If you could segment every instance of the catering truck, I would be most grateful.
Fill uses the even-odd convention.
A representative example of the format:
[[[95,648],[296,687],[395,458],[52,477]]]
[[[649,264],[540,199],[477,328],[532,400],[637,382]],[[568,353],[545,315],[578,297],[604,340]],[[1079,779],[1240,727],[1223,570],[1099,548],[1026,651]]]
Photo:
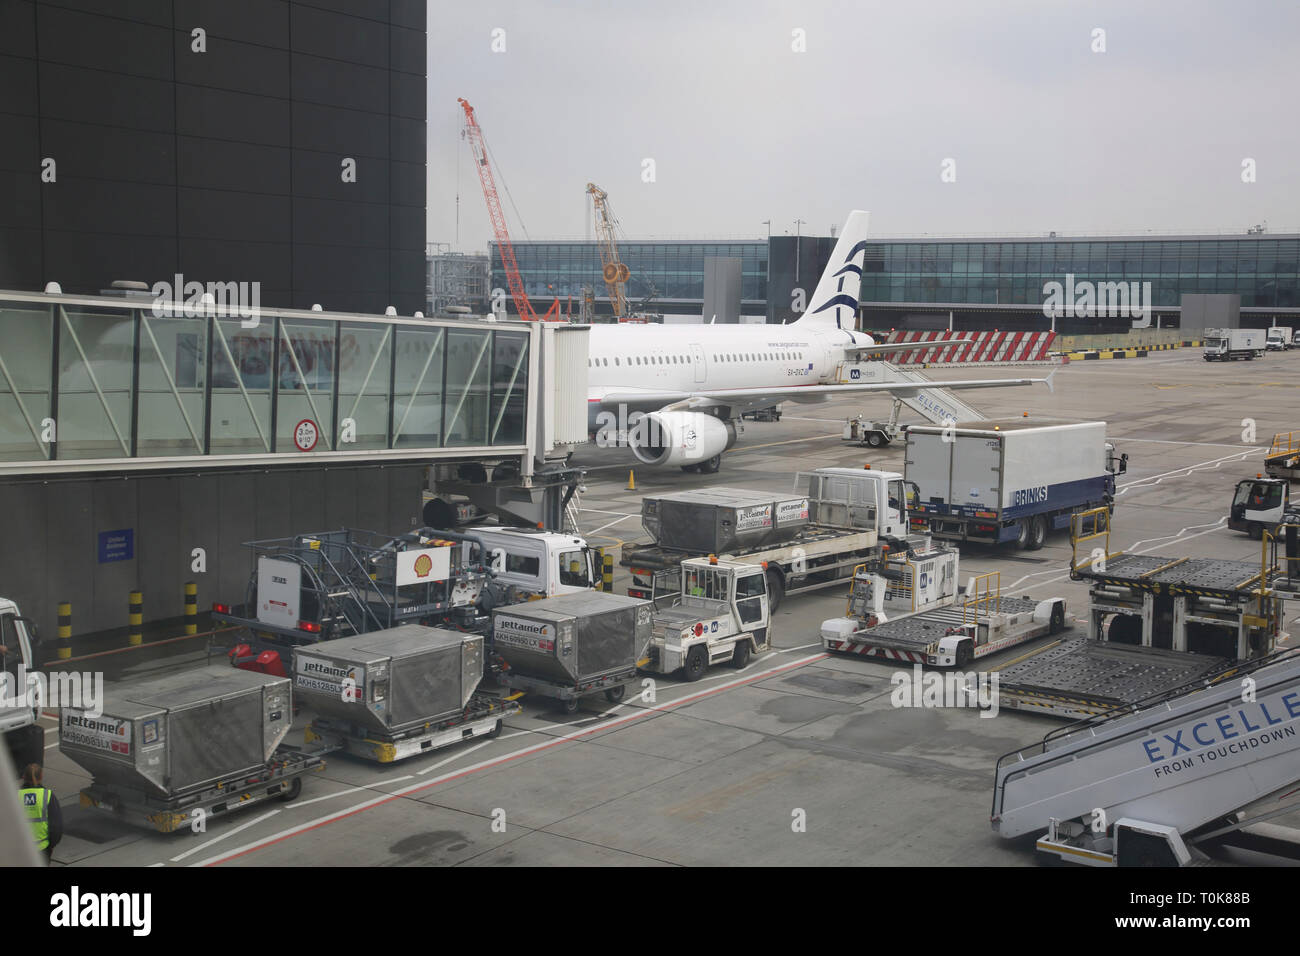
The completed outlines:
[[[1207,361],[1229,361],[1239,359],[1250,360],[1264,352],[1266,346],[1265,329],[1205,329],[1203,358]]]
[[[937,538],[992,544],[1015,543],[1020,549],[1041,549],[1050,530],[1068,528],[1072,513],[1113,504],[1116,475],[1126,472],[1128,455],[1115,456],[1114,446],[1106,440],[1106,422],[1040,425],[1021,419],[951,427],[913,426],[908,429],[904,477],[917,487],[917,499],[911,511],[913,529],[926,528]]]
[[[642,504],[642,526],[653,542],[624,544],[619,563],[632,571],[631,597],[651,598],[656,590],[654,575],[661,574],[665,582],[660,591],[676,587],[678,566],[691,557],[726,556],[766,568],[769,609],[775,612],[785,595],[825,587],[852,576],[854,567],[878,554],[881,545],[905,540],[909,532],[907,505],[915,490],[907,486],[900,474],[878,470],[828,467],[797,475],[793,492],[781,493],[722,487],[644,497]]]

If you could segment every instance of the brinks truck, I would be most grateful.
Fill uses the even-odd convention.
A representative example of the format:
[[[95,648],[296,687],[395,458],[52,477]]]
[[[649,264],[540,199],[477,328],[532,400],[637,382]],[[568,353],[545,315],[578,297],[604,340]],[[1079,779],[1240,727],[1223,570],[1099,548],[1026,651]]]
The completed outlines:
[[[908,428],[904,478],[919,489],[911,517],[914,530],[927,528],[936,538],[992,544],[1014,543],[1022,549],[1041,549],[1050,530],[1069,528],[1071,514],[1100,506],[1113,506],[1116,475],[1127,471],[1127,454],[1116,457],[1113,445],[1106,440],[1106,422],[1042,425],[1019,419],[954,426],[912,426]]]

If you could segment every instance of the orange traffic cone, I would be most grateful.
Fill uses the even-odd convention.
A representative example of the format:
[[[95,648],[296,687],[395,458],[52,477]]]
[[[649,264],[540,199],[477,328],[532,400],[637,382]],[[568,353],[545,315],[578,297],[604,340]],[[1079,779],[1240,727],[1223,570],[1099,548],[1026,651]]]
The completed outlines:
[[[627,488],[626,490],[632,491],[636,490],[635,487],[634,474],[632,470],[630,470],[629,473]]]

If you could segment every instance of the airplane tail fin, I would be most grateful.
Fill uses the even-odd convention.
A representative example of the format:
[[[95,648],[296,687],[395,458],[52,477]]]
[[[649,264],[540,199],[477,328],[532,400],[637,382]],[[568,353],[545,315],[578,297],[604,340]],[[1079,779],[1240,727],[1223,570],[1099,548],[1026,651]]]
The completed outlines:
[[[795,323],[803,327],[854,329],[869,223],[869,212],[855,210],[850,213],[825,269],[812,295],[807,301],[807,308]]]

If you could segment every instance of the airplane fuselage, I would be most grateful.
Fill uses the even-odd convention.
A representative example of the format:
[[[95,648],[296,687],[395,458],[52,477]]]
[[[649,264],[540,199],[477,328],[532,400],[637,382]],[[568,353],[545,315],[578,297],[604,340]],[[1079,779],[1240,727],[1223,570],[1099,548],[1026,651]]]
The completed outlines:
[[[592,325],[589,342],[589,423],[592,428],[605,395],[615,391],[624,396],[641,390],[648,394],[644,404],[630,398],[625,403],[630,410],[650,411],[664,403],[654,395],[707,391],[714,394],[732,389],[763,387],[795,388],[799,386],[832,383],[846,346],[873,344],[870,335],[833,328],[825,330],[798,325]]]

